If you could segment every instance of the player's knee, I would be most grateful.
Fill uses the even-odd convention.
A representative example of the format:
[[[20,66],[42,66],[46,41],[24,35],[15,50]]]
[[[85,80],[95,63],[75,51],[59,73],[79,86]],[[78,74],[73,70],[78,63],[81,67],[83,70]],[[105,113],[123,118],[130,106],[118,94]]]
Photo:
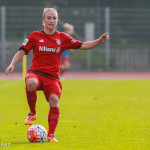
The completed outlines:
[[[58,107],[59,106],[58,101],[59,103],[59,97],[57,95],[53,94],[51,94],[49,98],[49,103],[51,107]]]
[[[28,79],[26,82],[27,89],[28,91],[32,91],[36,90],[37,84],[38,86],[38,81],[35,79]]]

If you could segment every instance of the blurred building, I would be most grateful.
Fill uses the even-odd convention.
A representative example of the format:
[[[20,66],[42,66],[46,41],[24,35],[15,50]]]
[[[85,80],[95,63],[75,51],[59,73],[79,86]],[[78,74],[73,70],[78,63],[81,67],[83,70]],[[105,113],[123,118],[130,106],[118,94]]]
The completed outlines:
[[[102,7],[106,7],[121,8],[127,8],[125,7],[132,8],[149,8],[150,6],[150,1],[148,0],[123,0],[125,1],[117,0],[84,0],[31,0],[0,0],[0,5],[9,6],[25,6],[23,7],[29,6],[33,6],[48,7],[53,6],[70,7]]]
[[[5,8],[6,14],[5,12],[6,45],[6,50],[5,54],[7,59],[5,61],[0,63],[0,71],[4,70],[5,67],[9,64],[12,57],[18,49],[20,45],[25,37],[25,35],[29,35],[33,30],[39,30],[43,28],[42,23],[42,17],[43,7],[54,7],[58,10],[59,16],[59,21],[57,29],[60,31],[63,31],[63,23],[67,22],[73,24],[75,27],[75,33],[74,37],[84,42],[87,37],[85,37],[86,33],[85,27],[87,23],[94,23],[94,38],[98,38],[101,33],[107,32],[106,26],[108,26],[110,34],[110,40],[109,46],[110,48],[109,57],[107,57],[108,53],[106,55],[106,45],[104,44],[91,51],[90,53],[82,51],[75,52],[70,54],[71,58],[71,70],[78,70],[76,71],[85,70],[92,70],[97,71],[106,70],[106,60],[109,58],[109,70],[118,71],[146,71],[150,70],[150,42],[149,44],[150,35],[148,31],[150,31],[150,12],[149,8],[150,4],[150,1],[146,0],[143,1],[139,0],[128,0],[124,1],[116,0],[115,1],[109,0],[31,0],[0,0],[0,12],[3,5]],[[2,31],[1,28],[3,22],[2,19],[2,15],[0,15],[0,36]],[[30,65],[32,56],[28,55],[28,68]],[[0,58],[4,58],[3,57],[2,47],[0,45]],[[16,68],[17,71],[21,71],[21,64],[20,62]],[[106,7],[109,8],[109,12],[106,12]],[[1,61],[4,59],[0,59]]]

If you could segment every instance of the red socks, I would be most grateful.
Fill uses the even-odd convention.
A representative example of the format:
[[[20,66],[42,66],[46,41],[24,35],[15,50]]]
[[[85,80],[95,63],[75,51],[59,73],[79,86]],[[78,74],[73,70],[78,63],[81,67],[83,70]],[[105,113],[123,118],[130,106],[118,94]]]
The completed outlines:
[[[59,111],[59,107],[50,107],[50,109],[48,117],[48,122],[49,126],[48,137],[50,134],[54,134],[55,130],[57,126],[60,112]]]
[[[26,92],[28,104],[30,109],[30,113],[33,112],[31,113],[36,114],[36,108],[35,107],[37,98],[36,91],[36,90],[31,92],[26,89]]]

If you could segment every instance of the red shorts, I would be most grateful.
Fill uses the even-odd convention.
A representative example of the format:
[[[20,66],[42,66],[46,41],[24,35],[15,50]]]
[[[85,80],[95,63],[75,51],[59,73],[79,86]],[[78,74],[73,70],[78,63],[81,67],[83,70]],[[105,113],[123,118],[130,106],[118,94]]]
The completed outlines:
[[[70,63],[69,62],[69,57],[62,57],[61,55],[60,62],[62,64]]]
[[[59,80],[51,79],[53,78],[43,76],[38,74],[32,73],[27,73],[25,80],[26,81],[30,78],[35,78],[39,81],[38,82],[37,90],[43,90],[45,96],[48,102],[48,99],[51,94],[55,94],[59,96],[59,97],[61,96],[62,88],[61,82]]]

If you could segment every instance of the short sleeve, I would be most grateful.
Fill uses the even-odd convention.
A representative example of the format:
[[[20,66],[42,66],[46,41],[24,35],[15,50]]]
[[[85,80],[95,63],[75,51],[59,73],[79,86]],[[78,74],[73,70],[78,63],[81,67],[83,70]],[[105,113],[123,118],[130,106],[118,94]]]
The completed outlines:
[[[75,39],[69,35],[64,33],[64,43],[65,49],[79,49],[83,43],[83,42],[80,41]]]
[[[24,41],[19,49],[19,50],[23,50],[25,52],[26,56],[33,47],[34,47],[35,43],[35,39],[34,32],[32,32]]]

